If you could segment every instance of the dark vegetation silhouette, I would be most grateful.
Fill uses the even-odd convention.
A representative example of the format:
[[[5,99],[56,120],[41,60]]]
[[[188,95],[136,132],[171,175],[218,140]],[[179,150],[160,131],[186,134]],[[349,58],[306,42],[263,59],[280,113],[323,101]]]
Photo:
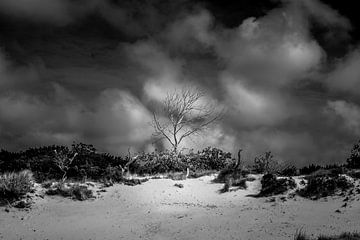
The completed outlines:
[[[264,174],[261,180],[262,187],[259,196],[269,196],[283,193],[294,187],[293,175],[304,175],[304,188],[297,193],[304,197],[314,199],[348,191],[355,187],[343,174],[357,179],[360,177],[359,162],[359,142],[354,145],[346,164],[340,165],[330,165],[322,166],[313,164],[299,169],[291,165],[283,165],[278,163],[271,152],[267,152],[255,158],[253,166],[245,167],[241,159],[241,149],[239,150],[237,159],[232,158],[231,153],[215,148],[208,147],[200,151],[191,151],[187,153],[177,152],[172,150],[156,151],[149,153],[139,153],[134,157],[129,150],[127,156],[114,156],[110,154],[97,151],[93,144],[73,143],[71,147],[55,145],[37,148],[31,148],[25,151],[11,152],[4,150],[0,150],[0,199],[21,199],[26,193],[31,191],[34,182],[43,183],[48,186],[48,193],[70,196],[76,199],[85,199],[90,196],[85,188],[81,186],[72,186],[67,182],[72,181],[86,182],[90,180],[101,182],[106,186],[110,186],[115,183],[123,183],[129,185],[135,185],[140,184],[149,178],[139,179],[133,178],[134,174],[138,176],[149,176],[162,174],[166,177],[179,180],[193,177],[197,177],[216,172],[220,173],[213,182],[224,183],[223,192],[230,191],[233,186],[240,190],[246,188],[246,182],[255,179],[248,174],[253,173]]]
[[[124,157],[98,152],[93,145],[81,143],[74,143],[71,148],[55,145],[37,148],[31,148],[28,150],[20,152],[11,152],[4,150],[0,150],[0,172],[18,172],[24,170],[30,170],[34,175],[36,182],[42,182],[53,179],[63,181],[67,179],[82,181],[91,180],[97,181],[102,180],[111,180],[115,182],[121,181],[127,174],[152,175],[160,173],[185,172],[189,168],[189,176],[203,173],[216,171],[222,169],[234,160],[231,159],[231,153],[225,152],[219,149],[209,147],[197,152],[191,151],[185,154],[180,152],[176,153],[172,151],[155,151],[151,153],[141,153],[134,157],[129,154]]]
[[[339,235],[335,235],[331,236],[327,235],[321,235],[317,237],[313,238],[309,237],[304,231],[297,231],[293,239],[296,240],[360,240],[360,234],[358,233],[347,233],[349,232],[342,233]]]
[[[347,160],[347,167],[355,169],[359,169],[360,167],[360,139],[353,147],[351,151],[350,155]]]

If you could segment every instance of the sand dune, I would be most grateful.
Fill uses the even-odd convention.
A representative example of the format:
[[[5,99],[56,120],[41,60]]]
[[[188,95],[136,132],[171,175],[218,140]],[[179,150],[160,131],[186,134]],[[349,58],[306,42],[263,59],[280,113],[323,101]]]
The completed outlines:
[[[180,182],[167,179],[154,179],[137,186],[116,185],[108,188],[94,200],[81,202],[59,197],[34,198],[35,203],[30,211],[11,209],[9,213],[0,208],[0,239],[120,239],[190,239],[274,239],[278,240],[292,239],[296,230],[301,228],[309,234],[338,234],[339,232],[360,230],[360,195],[356,196],[348,202],[346,207],[342,207],[344,197],[333,197],[316,201],[308,200],[297,196],[291,199],[281,200],[282,195],[276,197],[275,202],[267,198],[253,198],[246,195],[257,193],[260,187],[259,179],[253,182],[248,182],[248,189],[219,194],[222,184],[215,184],[211,182],[214,176],[209,176],[196,179],[181,181],[185,188],[174,187],[175,183]],[[338,208],[341,212],[335,212]]]

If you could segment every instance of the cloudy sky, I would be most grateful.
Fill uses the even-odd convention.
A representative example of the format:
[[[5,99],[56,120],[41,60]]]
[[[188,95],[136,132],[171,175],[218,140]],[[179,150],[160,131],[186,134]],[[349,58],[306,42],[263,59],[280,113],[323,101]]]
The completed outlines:
[[[54,144],[71,144],[74,140],[93,144],[103,151],[120,154],[130,146],[134,149],[150,151],[153,147],[151,137],[153,130],[149,123],[154,102],[160,101],[166,93],[190,84],[205,90],[208,98],[227,109],[222,121],[207,132],[205,137],[184,142],[183,147],[200,148],[211,145],[233,152],[242,146],[247,160],[268,150],[272,150],[278,159],[296,164],[344,162],[352,145],[360,136],[360,57],[358,20],[351,4],[337,1],[303,0],[278,0],[206,1],[176,0],[172,1],[152,0],[135,0],[131,1],[111,0],[0,0],[0,148],[19,150],[34,146]]]

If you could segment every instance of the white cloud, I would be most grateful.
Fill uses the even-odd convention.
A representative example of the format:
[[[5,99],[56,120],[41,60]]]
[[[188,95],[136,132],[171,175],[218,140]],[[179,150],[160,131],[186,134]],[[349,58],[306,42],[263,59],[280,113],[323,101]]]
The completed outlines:
[[[359,95],[358,87],[360,83],[360,51],[356,50],[343,59],[338,62],[334,71],[330,72],[328,75],[326,82],[330,89],[334,91],[341,92],[350,93],[354,95]]]
[[[291,109],[287,107],[292,101],[287,101],[287,105],[285,103],[286,96],[280,97],[273,93],[259,89],[249,87],[245,85],[247,83],[241,79],[236,79],[225,76],[223,82],[226,92],[226,105],[229,106],[229,115],[241,126],[263,126],[280,124],[294,113],[296,110],[295,108]]]
[[[337,101],[329,101],[328,104],[328,109],[341,118],[343,121],[344,126],[346,127],[348,131],[352,133],[359,134],[360,132],[360,107],[357,105],[347,101],[339,100]]]

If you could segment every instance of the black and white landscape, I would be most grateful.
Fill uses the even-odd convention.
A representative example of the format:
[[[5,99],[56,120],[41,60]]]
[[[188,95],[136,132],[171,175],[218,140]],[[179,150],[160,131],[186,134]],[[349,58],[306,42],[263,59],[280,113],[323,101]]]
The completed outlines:
[[[242,0],[234,1],[194,0],[0,0],[0,150],[0,239],[309,239],[316,239],[321,235],[331,236],[318,239],[359,239],[360,223],[360,25],[355,3],[335,0]]]

